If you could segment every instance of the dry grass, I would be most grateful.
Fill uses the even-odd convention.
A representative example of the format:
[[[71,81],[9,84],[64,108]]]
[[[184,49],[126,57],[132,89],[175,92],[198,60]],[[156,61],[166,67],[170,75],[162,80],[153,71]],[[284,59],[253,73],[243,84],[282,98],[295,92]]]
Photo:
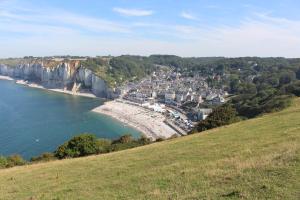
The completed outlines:
[[[255,119],[242,122],[203,133],[154,144],[138,148],[104,155],[68,160],[58,161],[8,169],[0,171],[0,199],[147,199],[292,199],[300,199],[300,192],[300,102],[298,98],[291,107],[281,112],[268,115]]]

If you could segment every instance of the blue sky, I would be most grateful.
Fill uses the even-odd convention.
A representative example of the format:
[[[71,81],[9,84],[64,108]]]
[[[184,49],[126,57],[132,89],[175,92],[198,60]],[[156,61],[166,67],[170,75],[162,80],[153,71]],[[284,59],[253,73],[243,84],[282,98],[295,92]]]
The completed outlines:
[[[142,55],[159,54],[174,54],[182,56],[225,56],[229,57],[248,56],[273,56],[300,57],[300,0],[294,0],[164,0],[22,0],[0,0],[0,57],[18,57],[28,55],[38,56],[55,55],[107,55],[136,54]]]

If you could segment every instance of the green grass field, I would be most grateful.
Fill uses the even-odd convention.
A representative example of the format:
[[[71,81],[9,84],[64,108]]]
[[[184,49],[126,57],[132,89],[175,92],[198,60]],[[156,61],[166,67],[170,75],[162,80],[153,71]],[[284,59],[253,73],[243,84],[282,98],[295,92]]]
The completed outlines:
[[[2,170],[0,172],[0,199],[89,199],[163,199],[292,199],[300,199],[300,99],[296,99],[291,107],[281,112],[246,121],[198,134],[128,150],[104,155],[44,163]]]

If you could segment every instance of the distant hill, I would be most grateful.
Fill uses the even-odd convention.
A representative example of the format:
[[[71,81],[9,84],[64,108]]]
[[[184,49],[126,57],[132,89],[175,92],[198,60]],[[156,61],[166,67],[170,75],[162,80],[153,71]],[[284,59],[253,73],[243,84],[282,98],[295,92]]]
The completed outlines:
[[[239,199],[299,199],[300,195],[300,101],[298,97],[289,108],[282,111],[201,133],[154,144],[138,148],[97,156],[51,162],[7,169],[0,171],[0,199],[119,199]]]

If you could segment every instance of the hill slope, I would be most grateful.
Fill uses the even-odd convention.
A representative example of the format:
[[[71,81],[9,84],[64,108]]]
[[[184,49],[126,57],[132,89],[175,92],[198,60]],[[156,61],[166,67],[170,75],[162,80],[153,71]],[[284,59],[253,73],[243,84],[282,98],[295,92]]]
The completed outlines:
[[[194,135],[154,144],[134,149],[109,154],[69,160],[59,161],[9,169],[0,171],[0,199],[133,199],[236,199],[240,198],[249,199],[300,199],[300,189],[300,100],[296,99],[292,107],[283,111],[240,123]]]

